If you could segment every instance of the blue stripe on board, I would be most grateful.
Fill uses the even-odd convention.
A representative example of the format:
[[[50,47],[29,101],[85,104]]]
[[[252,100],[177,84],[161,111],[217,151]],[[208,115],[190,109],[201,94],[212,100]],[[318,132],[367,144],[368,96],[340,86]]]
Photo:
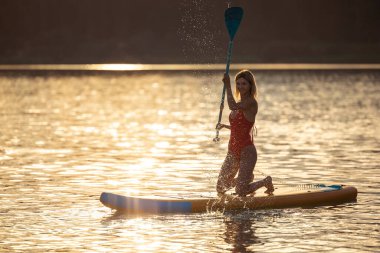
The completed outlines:
[[[160,202],[158,203],[160,212],[191,212],[192,206],[191,202]]]

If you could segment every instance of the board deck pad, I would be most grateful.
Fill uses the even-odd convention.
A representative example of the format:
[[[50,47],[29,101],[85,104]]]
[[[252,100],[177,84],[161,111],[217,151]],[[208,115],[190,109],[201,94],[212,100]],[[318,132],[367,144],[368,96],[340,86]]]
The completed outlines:
[[[357,190],[354,186],[336,185],[327,186],[323,184],[307,184],[309,185],[287,186],[277,186],[273,194],[267,194],[260,190],[254,194],[243,197],[228,193],[217,197],[216,194],[202,195],[193,194],[187,195],[183,194],[167,196],[127,196],[111,193],[103,192],[100,197],[100,201],[106,206],[112,209],[127,213],[184,213],[218,211],[246,209],[273,209],[295,207],[309,207],[333,204],[337,204],[356,200],[357,194]]]

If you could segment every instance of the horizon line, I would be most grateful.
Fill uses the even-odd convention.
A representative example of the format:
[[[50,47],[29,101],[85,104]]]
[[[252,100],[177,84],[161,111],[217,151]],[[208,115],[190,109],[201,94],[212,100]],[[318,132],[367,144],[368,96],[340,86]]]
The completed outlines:
[[[225,64],[139,64],[106,63],[108,64],[0,64],[0,71],[116,71],[114,72],[121,71],[213,71],[224,70],[226,66]],[[231,64],[230,69],[233,70],[245,69],[262,70],[380,70],[380,64],[374,63],[237,63],[235,64]]]

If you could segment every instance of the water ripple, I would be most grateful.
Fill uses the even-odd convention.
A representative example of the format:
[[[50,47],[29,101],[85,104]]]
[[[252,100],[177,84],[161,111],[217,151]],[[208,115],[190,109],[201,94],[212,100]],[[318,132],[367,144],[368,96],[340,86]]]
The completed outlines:
[[[214,194],[216,179],[227,148],[228,132],[222,131],[219,145],[212,142],[218,112],[221,86],[219,75],[195,75],[174,73],[106,76],[96,75],[70,76],[0,76],[0,118],[2,125],[0,140],[1,189],[0,194],[0,252],[44,252],[49,251],[80,252],[283,252],[320,252],[330,250],[341,252],[373,252],[379,248],[380,173],[379,166],[380,138],[378,131],[380,124],[380,75],[376,72],[257,72],[260,95],[259,100],[260,109],[257,119],[258,135],[255,139],[259,156],[255,176],[257,180],[268,174],[273,176],[275,184],[341,183],[355,185],[359,190],[358,202],[310,209],[246,211],[220,213],[132,216],[118,215],[101,205],[98,200],[100,193],[106,191],[132,195]],[[229,119],[225,108],[223,123]]]

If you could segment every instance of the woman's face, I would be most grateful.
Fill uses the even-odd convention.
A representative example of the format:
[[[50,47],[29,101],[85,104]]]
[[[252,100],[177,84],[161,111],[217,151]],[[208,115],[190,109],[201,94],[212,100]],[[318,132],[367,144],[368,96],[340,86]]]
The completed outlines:
[[[250,89],[251,89],[250,85],[248,81],[242,77],[240,77],[240,78],[236,80],[236,86],[239,92],[241,97],[246,95],[250,95]]]

